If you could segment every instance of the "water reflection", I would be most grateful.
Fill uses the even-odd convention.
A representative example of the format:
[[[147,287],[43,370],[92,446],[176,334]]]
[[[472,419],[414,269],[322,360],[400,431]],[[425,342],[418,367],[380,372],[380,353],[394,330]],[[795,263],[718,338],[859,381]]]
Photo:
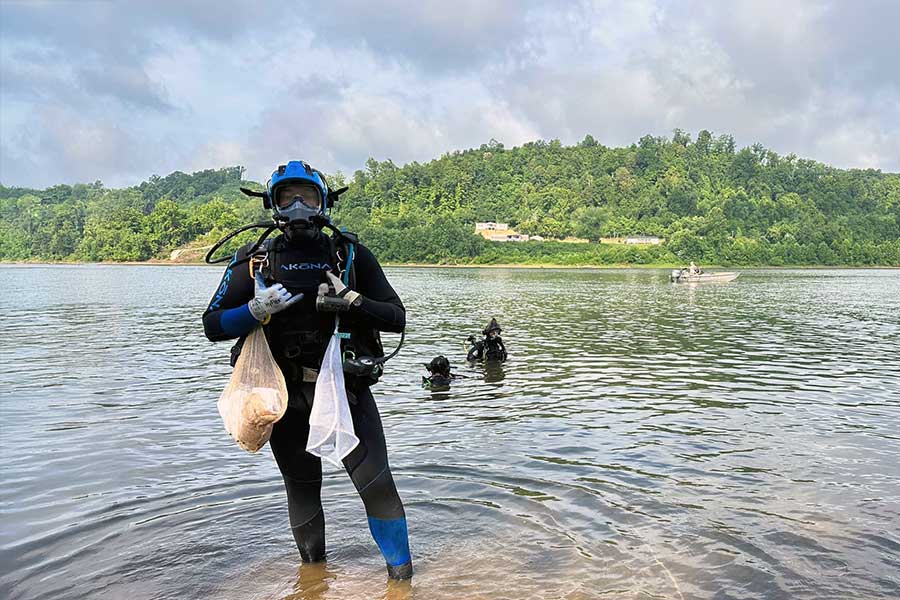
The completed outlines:
[[[483,364],[484,383],[497,383],[503,381],[505,377],[504,364],[500,362],[490,361]]]
[[[326,598],[326,594],[330,588],[330,583],[337,578],[337,573],[331,569],[327,563],[313,563],[302,565],[298,568],[297,579],[291,594],[284,596],[282,600],[320,600]]]

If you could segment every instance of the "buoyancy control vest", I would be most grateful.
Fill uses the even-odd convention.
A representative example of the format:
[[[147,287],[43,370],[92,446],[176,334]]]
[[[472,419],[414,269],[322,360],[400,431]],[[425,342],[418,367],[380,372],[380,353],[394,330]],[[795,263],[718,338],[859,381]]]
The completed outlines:
[[[319,285],[327,282],[326,272],[330,271],[343,279],[351,289],[356,289],[355,265],[352,259],[352,247],[359,242],[354,234],[344,232],[333,237],[322,234],[308,243],[297,246],[286,241],[283,236],[267,239],[261,249],[266,259],[259,263],[258,268],[267,286],[280,283],[292,294],[304,293],[304,298],[292,307],[271,316],[264,329],[275,359],[289,384],[303,380],[304,372],[317,371],[334,329],[334,313],[316,312],[316,301]],[[343,314],[339,329],[342,333],[341,347],[344,357],[368,356],[384,357],[379,331]],[[381,374],[381,368],[364,378],[346,374],[347,384],[368,386],[377,382]]]

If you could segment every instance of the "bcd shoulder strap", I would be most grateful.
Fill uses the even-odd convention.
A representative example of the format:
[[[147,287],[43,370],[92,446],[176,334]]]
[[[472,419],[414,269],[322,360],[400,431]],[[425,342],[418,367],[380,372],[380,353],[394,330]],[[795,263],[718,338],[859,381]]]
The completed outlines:
[[[343,278],[344,284],[353,289],[355,289],[356,280],[355,275],[355,262],[354,260],[358,243],[358,235],[348,232],[341,232],[334,236],[328,236],[331,251],[332,259]],[[343,260],[343,268],[340,267]]]
[[[272,271],[273,266],[272,265],[274,257],[273,248],[275,248],[275,243],[276,239],[270,238],[266,238],[260,246],[258,252],[263,259],[259,264],[259,270],[267,284],[275,280]]]

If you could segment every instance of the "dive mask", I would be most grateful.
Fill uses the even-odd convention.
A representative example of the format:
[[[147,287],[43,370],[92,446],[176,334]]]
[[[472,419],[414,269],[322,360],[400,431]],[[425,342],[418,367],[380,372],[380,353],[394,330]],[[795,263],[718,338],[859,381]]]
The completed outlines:
[[[274,210],[277,215],[284,225],[285,232],[289,234],[306,231],[313,232],[318,229],[314,218],[321,214],[322,201],[320,192],[316,186],[303,184],[288,184],[278,190]]]

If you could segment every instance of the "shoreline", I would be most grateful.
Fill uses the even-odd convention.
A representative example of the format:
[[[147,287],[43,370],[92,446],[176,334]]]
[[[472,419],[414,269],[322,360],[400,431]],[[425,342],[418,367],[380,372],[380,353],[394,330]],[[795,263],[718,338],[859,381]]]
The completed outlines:
[[[469,268],[502,269],[563,269],[572,270],[639,269],[656,270],[681,268],[677,264],[632,264],[628,263],[564,265],[544,263],[450,264],[420,263],[404,263],[384,262],[380,266],[394,268],[450,268],[454,269]],[[180,266],[197,267],[222,266],[220,265],[209,265],[203,262],[174,262],[162,260],[151,260],[149,261],[106,261],[96,262],[74,261],[0,261],[0,266],[89,266],[93,265],[112,266],[151,266],[174,267]],[[711,264],[702,267],[720,270],[761,269],[785,270],[792,269],[815,270],[843,269],[874,270],[900,270],[900,266],[882,265],[782,265],[778,266],[768,265],[734,265],[727,267]]]

